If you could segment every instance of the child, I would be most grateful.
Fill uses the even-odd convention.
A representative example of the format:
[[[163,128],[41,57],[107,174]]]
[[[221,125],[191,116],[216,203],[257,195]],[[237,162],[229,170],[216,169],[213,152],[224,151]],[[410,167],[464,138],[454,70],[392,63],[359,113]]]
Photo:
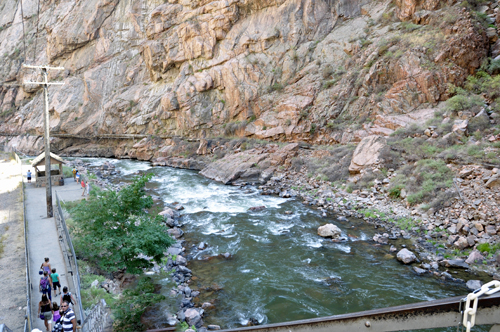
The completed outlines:
[[[51,277],[54,290],[54,296],[57,296],[57,288],[59,288],[59,296],[61,293],[61,287],[59,279],[59,275],[60,274],[56,273],[56,268],[53,268],[52,271]]]
[[[61,316],[59,310],[59,305],[58,307],[57,302],[54,302],[53,305],[52,310],[53,308],[53,319],[54,325],[59,320]]]
[[[30,183],[31,183],[31,179],[32,175],[31,170],[28,170],[27,175],[27,182]]]

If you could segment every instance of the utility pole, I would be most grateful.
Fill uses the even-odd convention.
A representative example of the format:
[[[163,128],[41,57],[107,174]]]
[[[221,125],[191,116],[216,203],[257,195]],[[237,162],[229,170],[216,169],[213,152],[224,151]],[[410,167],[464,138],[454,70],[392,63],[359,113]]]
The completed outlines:
[[[46,194],[47,214],[47,218],[53,217],[53,215],[51,173],[50,146],[49,110],[48,89],[48,85],[61,85],[65,84],[61,82],[49,83],[48,80],[48,70],[64,70],[63,67],[36,66],[32,66],[23,64],[23,68],[40,69],[41,68],[44,80],[43,82],[35,82],[27,81],[23,83],[27,85],[30,84],[38,84],[43,85],[44,89],[44,132],[45,154],[45,175],[47,180],[46,185]]]

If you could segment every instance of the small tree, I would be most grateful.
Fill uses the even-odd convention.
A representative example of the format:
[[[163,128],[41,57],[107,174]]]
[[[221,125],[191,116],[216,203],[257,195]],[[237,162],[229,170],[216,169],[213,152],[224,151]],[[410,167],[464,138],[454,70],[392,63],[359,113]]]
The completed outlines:
[[[77,206],[70,211],[75,222],[75,229],[72,234],[77,254],[104,271],[113,272],[124,269],[130,273],[141,273],[142,269],[152,267],[153,263],[140,255],[151,257],[155,262],[160,262],[164,252],[174,241],[168,234],[165,227],[161,222],[161,217],[152,215],[146,210],[152,207],[153,201],[151,197],[146,195],[144,188],[153,175],[149,174],[134,178],[133,183],[123,188],[117,192],[113,190],[93,190],[88,200],[80,202]]]

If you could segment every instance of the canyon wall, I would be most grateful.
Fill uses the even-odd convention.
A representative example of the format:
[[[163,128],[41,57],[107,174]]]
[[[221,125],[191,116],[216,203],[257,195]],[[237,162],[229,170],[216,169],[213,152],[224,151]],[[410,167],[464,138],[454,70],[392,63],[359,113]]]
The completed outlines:
[[[358,142],[370,134],[387,135],[400,126],[433,116],[432,108],[449,98],[448,84],[461,85],[488,55],[490,42],[483,29],[472,20],[468,12],[455,5],[429,0],[368,1],[364,0],[169,0],[165,1],[139,0],[41,1],[39,15],[36,0],[24,0],[22,11],[20,0],[6,0],[0,7],[0,83],[1,133],[17,136],[11,143],[27,151],[40,149],[43,130],[43,103],[41,86],[21,85],[23,81],[42,80],[38,72],[20,67],[22,63],[62,66],[65,71],[50,71],[50,80],[64,82],[64,86],[51,86],[49,90],[50,124],[53,133],[89,136],[108,134],[138,134],[165,137],[205,138],[223,135],[285,141],[305,141],[321,144]],[[411,21],[419,28],[416,32],[401,25],[400,21]],[[63,150],[66,144],[55,138],[53,143]]]

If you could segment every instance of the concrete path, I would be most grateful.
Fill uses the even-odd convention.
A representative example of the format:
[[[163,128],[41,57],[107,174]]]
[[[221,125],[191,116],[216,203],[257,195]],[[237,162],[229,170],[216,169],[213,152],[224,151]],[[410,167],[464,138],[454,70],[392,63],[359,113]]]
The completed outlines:
[[[66,266],[59,243],[56,224],[54,218],[47,218],[46,197],[46,187],[36,188],[34,183],[26,184],[26,216],[28,224],[28,247],[30,258],[30,270],[32,289],[31,309],[33,322],[32,327],[45,331],[45,327],[43,321],[39,319],[37,314],[38,308],[38,304],[41,299],[41,294],[38,287],[40,278],[39,273],[39,269],[45,257],[48,257],[52,268],[56,268],[57,272],[60,276],[60,282],[63,287],[68,285]],[[82,191],[80,185],[71,178],[65,180],[65,186],[53,186],[53,204],[56,204],[55,190],[59,195],[60,199],[67,201],[80,200]],[[23,181],[26,182],[26,173],[30,166],[23,166]],[[52,291],[52,300],[60,304],[60,296],[54,297]],[[73,294],[75,290],[70,289]]]

